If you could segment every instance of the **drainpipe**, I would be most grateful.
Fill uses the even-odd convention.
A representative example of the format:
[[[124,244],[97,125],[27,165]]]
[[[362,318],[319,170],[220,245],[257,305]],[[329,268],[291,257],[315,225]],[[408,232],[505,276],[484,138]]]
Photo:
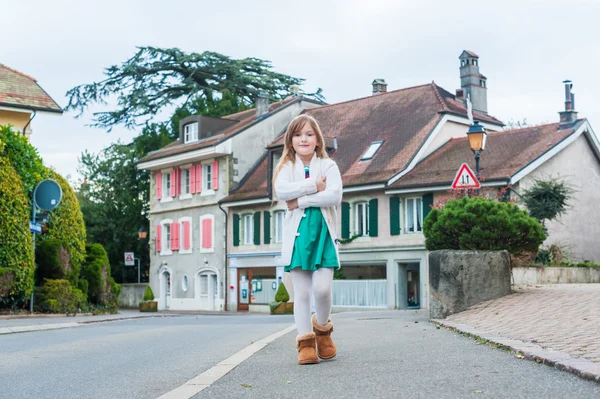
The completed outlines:
[[[23,129],[23,136],[26,136],[26,130],[28,126],[29,126],[31,122],[35,117],[37,113],[36,114],[36,110],[32,109],[31,110],[33,113],[33,115],[29,120]]]
[[[219,208],[222,210],[225,215],[225,248],[224,250],[225,254],[224,258],[225,262],[224,283],[224,310],[227,311],[228,309],[228,292],[229,288],[228,281],[227,256],[227,242],[228,220],[228,215],[226,211],[221,207],[221,203],[218,203]]]

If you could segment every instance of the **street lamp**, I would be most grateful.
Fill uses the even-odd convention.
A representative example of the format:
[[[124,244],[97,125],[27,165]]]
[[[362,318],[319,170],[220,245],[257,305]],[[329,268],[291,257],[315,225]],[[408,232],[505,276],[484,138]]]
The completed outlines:
[[[469,143],[471,150],[475,153],[476,172],[476,176],[479,180],[479,168],[480,152],[484,151],[487,137],[487,133],[484,127],[479,124],[479,121],[475,121],[470,127],[467,133]]]
[[[145,239],[147,236],[147,232],[144,226],[142,226],[138,231],[138,239]]]

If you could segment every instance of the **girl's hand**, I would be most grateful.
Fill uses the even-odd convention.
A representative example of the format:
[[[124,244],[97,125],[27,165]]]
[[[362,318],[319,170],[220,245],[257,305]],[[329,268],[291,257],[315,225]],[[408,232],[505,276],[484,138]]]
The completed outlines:
[[[298,208],[298,200],[296,199],[291,199],[293,200],[286,201],[287,207],[289,211],[291,211],[297,208]]]
[[[324,191],[326,189],[326,185],[325,180],[326,182],[326,176],[322,176],[324,177],[319,178],[316,183],[317,191],[318,192]]]

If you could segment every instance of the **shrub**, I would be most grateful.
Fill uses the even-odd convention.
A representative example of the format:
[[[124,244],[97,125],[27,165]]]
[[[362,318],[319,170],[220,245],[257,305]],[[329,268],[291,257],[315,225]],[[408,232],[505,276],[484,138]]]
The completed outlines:
[[[107,254],[101,244],[92,244],[87,246],[87,254],[86,261],[80,276],[88,282],[88,296],[90,301],[94,304],[101,304],[116,307],[118,306],[118,296],[120,291],[120,287],[111,276],[109,263]]]
[[[86,258],[86,233],[83,218],[77,198],[74,191],[65,179],[57,173],[47,168],[48,177],[56,181],[62,189],[62,198],[61,202],[50,214],[47,233],[41,237],[41,240],[55,239],[62,242],[68,252],[72,269],[69,273],[68,278],[71,282],[73,286],[77,286],[77,280],[80,274],[82,266]]]
[[[67,279],[71,275],[72,267],[70,261],[68,252],[64,246],[59,240],[53,239],[49,239],[36,245],[36,252],[35,250],[37,264],[36,277],[36,284],[40,286],[45,279]]]
[[[34,269],[35,269],[32,236],[29,230],[30,209],[28,201],[22,189],[22,181],[17,173],[10,163],[9,159],[0,153],[0,266],[3,270],[0,284],[8,288],[2,290],[8,292],[0,294],[0,307],[16,307],[24,304],[33,289]]]
[[[10,163],[20,177],[22,181],[20,188],[26,197],[30,198],[36,185],[47,176],[47,171],[43,164],[42,159],[35,148],[29,142],[27,138],[17,131],[13,131],[10,126],[0,126],[0,140],[4,143],[2,152],[9,159]]]
[[[73,288],[68,280],[60,279],[56,280],[50,279],[46,279],[43,286],[36,289],[36,299],[34,303],[37,310],[42,312],[59,313],[76,313],[81,308],[85,308],[86,304],[86,300],[85,296],[79,289]]]
[[[442,209],[432,209],[424,222],[425,245],[428,250],[450,249],[455,250],[506,250],[512,254],[519,254],[525,251],[537,251],[539,247],[546,237],[541,225],[536,219],[529,216],[516,205],[478,197],[474,198],[463,197],[462,199],[448,201]]]
[[[145,301],[154,301],[155,297],[152,290],[150,286],[147,286],[144,292],[143,299]]]
[[[275,301],[278,302],[288,302],[290,298],[287,290],[284,284],[285,283],[280,283],[275,296]]]

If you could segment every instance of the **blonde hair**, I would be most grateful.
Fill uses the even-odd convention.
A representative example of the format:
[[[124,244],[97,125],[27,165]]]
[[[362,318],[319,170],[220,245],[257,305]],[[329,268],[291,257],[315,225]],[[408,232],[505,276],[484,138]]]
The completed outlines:
[[[323,135],[318,123],[314,117],[306,114],[301,114],[294,118],[287,127],[284,138],[284,147],[282,155],[274,171],[272,182],[273,191],[274,193],[275,181],[277,176],[282,166],[289,162],[295,163],[296,153],[292,144],[292,139],[295,133],[299,132],[308,123],[316,135],[317,141],[315,152],[316,151],[318,157],[324,159],[329,157],[326,151],[324,139]]]

